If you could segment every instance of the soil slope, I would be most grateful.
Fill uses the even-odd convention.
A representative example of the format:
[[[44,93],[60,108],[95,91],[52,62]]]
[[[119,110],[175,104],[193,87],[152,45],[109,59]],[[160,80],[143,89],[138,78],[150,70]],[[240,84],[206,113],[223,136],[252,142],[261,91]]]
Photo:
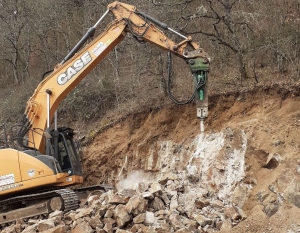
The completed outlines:
[[[300,85],[286,87],[276,86],[265,88],[259,88],[253,91],[242,93],[232,93],[210,97],[209,117],[206,122],[206,134],[210,135],[221,131],[227,128],[242,130],[247,138],[247,146],[245,156],[243,183],[251,186],[251,190],[246,195],[246,199],[241,204],[244,211],[248,217],[228,232],[297,232],[300,225],[300,214],[298,201],[300,162],[299,156],[300,148],[299,130],[300,126]],[[84,150],[85,179],[87,184],[104,183],[119,185],[121,181],[134,171],[143,171],[143,177],[135,177],[137,182],[144,179],[155,179],[156,175],[161,172],[162,167],[156,166],[159,159],[159,145],[163,142],[171,142],[176,145],[168,156],[175,156],[181,148],[190,149],[190,144],[199,134],[199,122],[196,117],[195,106],[168,106],[162,109],[156,109],[134,114],[116,124],[101,131]],[[265,193],[268,197],[273,193],[282,198],[267,202],[268,198],[259,198]],[[272,209],[269,204],[277,203],[278,207]]]

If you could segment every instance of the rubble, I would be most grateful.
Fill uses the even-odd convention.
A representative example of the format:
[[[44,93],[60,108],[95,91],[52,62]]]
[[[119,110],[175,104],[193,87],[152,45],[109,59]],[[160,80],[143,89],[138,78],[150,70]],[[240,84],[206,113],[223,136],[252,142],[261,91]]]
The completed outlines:
[[[58,211],[49,214],[48,219],[30,219],[29,221],[12,225],[1,232],[2,233],[12,232],[13,233],[39,232],[50,233],[79,233],[84,232],[91,233],[98,232],[102,233],[127,232],[175,232],[179,233],[192,232],[211,232],[220,230],[222,228],[230,228],[234,222],[240,221],[242,217],[237,206],[232,203],[224,205],[225,200],[216,199],[216,196],[208,196],[201,187],[201,192],[196,195],[194,199],[192,197],[192,187],[187,187],[179,190],[177,185],[173,186],[174,190],[169,190],[170,186],[166,182],[158,183],[154,182],[148,184],[138,185],[135,189],[118,191],[112,190],[99,196],[90,196],[84,207],[65,213]],[[192,205],[185,204],[192,199],[194,200]]]

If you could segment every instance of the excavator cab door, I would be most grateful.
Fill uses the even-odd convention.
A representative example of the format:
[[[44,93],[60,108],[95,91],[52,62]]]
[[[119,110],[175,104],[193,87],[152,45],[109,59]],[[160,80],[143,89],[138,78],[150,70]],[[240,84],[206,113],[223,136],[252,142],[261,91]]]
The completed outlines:
[[[58,150],[57,161],[58,159],[60,165],[63,172],[67,172],[70,175],[82,175],[81,166],[80,160],[77,152],[75,146],[73,139],[73,131],[71,134],[69,130],[63,130],[65,131],[60,131],[58,137]]]

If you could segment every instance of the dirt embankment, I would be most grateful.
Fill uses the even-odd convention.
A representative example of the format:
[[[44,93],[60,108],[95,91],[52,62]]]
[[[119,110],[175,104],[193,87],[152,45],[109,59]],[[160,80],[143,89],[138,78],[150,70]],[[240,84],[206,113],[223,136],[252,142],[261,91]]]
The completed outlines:
[[[207,134],[218,132],[228,127],[244,130],[247,136],[248,142],[246,157],[247,162],[251,163],[253,169],[261,166],[265,156],[270,153],[278,153],[285,157],[285,163],[291,158],[298,155],[300,143],[298,136],[300,124],[300,111],[299,107],[300,91],[300,86],[285,88],[276,87],[265,89],[260,89],[246,93],[234,93],[210,97],[209,117],[206,122],[205,129]],[[86,176],[86,180],[96,183],[97,177],[100,182],[116,183],[119,178],[120,171],[126,175],[129,171],[141,169],[145,171],[145,165],[144,163],[151,148],[160,141],[170,141],[184,145],[193,140],[199,133],[199,121],[196,117],[196,110],[194,105],[186,106],[169,106],[162,109],[151,110],[141,113],[137,113],[130,116],[124,120],[104,130],[98,135],[94,139],[85,149],[85,156],[84,161]]]
[[[239,146],[245,147],[245,153],[240,152],[240,156],[243,156],[243,173],[235,180],[231,181],[231,193],[226,193],[227,196],[233,195],[238,198],[238,189],[244,185],[248,187],[243,194],[243,200],[238,203],[244,211],[249,216],[229,232],[294,232],[300,229],[299,210],[300,205],[298,200],[300,163],[299,155],[300,151],[300,140],[299,136],[300,122],[300,85],[290,87],[274,86],[270,88],[259,88],[253,91],[242,93],[233,93],[210,97],[210,103],[209,116],[206,122],[206,136],[199,137],[199,122],[196,118],[195,106],[170,106],[132,115],[117,124],[102,131],[94,139],[85,149],[84,164],[87,184],[106,183],[117,185],[133,171],[143,171],[144,177],[136,177],[135,182],[157,178],[161,173],[168,172],[188,171],[187,165],[191,166],[191,158],[184,158],[190,154],[194,153],[201,144],[198,140],[204,140],[204,137],[213,137],[227,129],[239,130],[245,134],[245,143]],[[216,194],[221,186],[215,183],[209,186]],[[204,147],[205,156],[209,156],[210,151]],[[221,161],[226,171],[228,165]],[[194,166],[203,168],[203,164]],[[234,143],[229,146],[235,149]],[[211,165],[218,167],[213,161]],[[236,172],[230,175],[235,176]]]

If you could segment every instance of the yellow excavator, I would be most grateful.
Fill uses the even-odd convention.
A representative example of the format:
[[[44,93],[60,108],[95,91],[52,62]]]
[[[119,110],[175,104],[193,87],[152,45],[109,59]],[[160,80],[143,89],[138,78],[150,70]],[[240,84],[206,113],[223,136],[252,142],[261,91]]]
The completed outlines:
[[[6,125],[0,126],[2,137],[0,141],[3,145],[0,151],[0,224],[8,223],[20,218],[26,218],[37,215],[44,214],[57,210],[66,211],[77,208],[81,194],[97,190],[106,191],[111,187],[102,185],[77,189],[70,189],[66,187],[83,183],[83,177],[79,155],[73,140],[74,132],[71,128],[57,126],[57,109],[60,103],[65,97],[117,44],[123,40],[127,33],[131,33],[138,41],[149,42],[181,58],[190,65],[195,87],[194,96],[196,100],[197,113],[203,129],[203,122],[208,113],[207,77],[209,70],[209,56],[191,37],[187,37],[170,28],[165,24],[139,10],[134,6],[119,2],[110,3],[106,12],[87,32],[63,60],[42,80],[29,100],[21,123],[18,127],[17,133],[8,139]],[[93,36],[98,25],[109,12],[113,14],[115,19],[107,27],[103,33],[86,45],[87,40]],[[165,35],[164,31],[171,31],[181,38],[180,42],[176,43]],[[19,148],[11,147],[9,142],[17,142]]]

